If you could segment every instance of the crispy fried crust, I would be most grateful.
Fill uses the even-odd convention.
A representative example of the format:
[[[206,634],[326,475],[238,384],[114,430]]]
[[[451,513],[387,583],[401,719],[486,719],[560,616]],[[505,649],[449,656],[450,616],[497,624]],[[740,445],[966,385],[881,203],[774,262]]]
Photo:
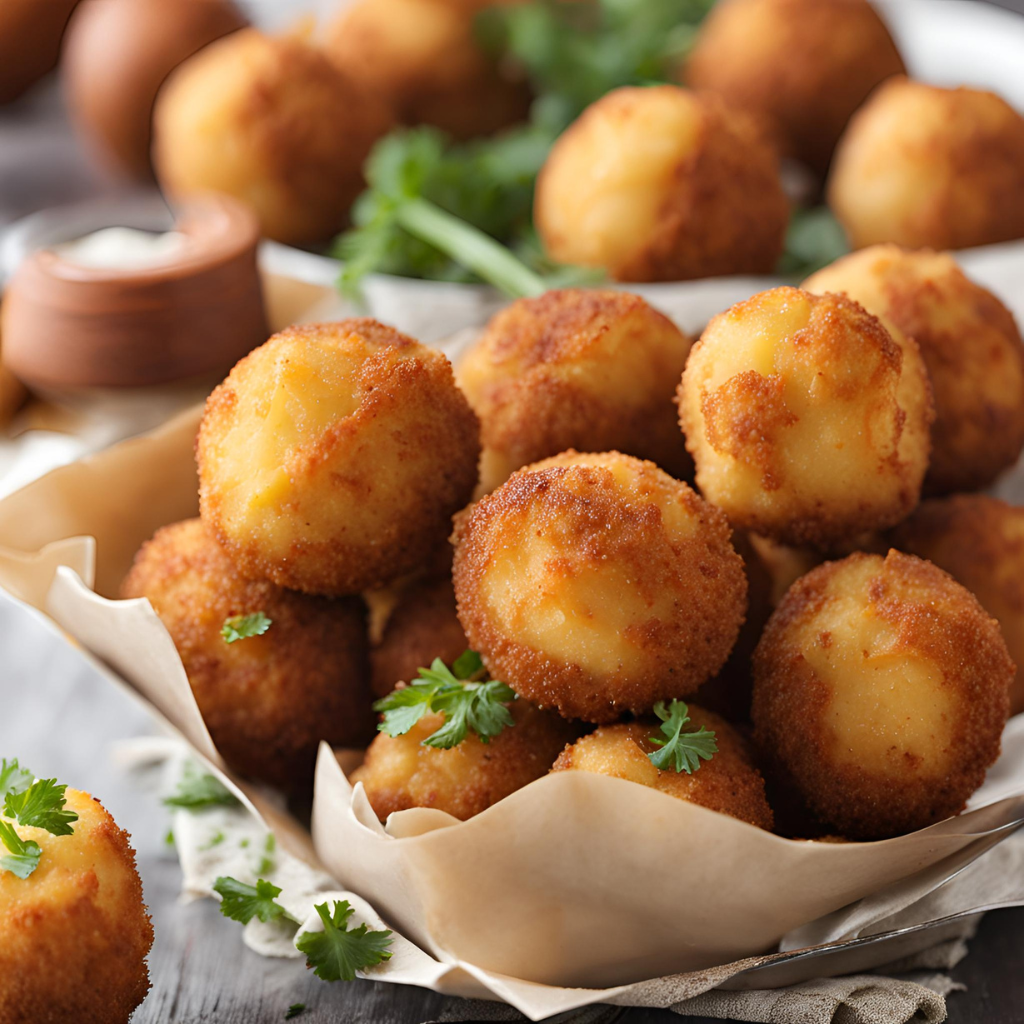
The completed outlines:
[[[653,461],[669,473],[681,478],[692,474],[692,465],[676,428],[672,395],[692,343],[671,321],[638,296],[616,291],[565,289],[512,303],[492,319],[481,339],[458,366],[457,379],[479,417],[483,450],[481,488],[485,493],[500,485],[515,469],[572,448],[594,451],[616,450]]]
[[[851,116],[879,83],[896,74],[906,73],[903,61],[883,21],[867,0],[734,0],[716,5],[704,23],[685,65],[685,79],[692,87],[717,93],[733,106],[755,115],[781,153],[805,162],[821,173],[827,169],[832,153]]]
[[[907,515],[917,503],[928,459],[932,399],[923,362],[914,340],[890,333],[877,318],[843,295],[817,295],[785,286],[763,292],[712,319],[691,352],[678,393],[680,422],[696,465],[696,479],[705,497],[725,512],[733,524],[792,546],[836,547],[867,531],[888,527]]]
[[[780,182],[776,156],[748,116],[725,106],[717,97],[669,86],[617,89],[595,102],[557,140],[538,178],[533,218],[549,255],[558,261],[604,268],[619,281],[668,281],[747,273],[771,273],[781,255],[788,218],[788,204]]]
[[[722,666],[736,639],[745,608],[746,580],[724,517],[683,484],[648,463],[615,452],[592,456],[569,452],[520,471],[456,520],[454,580],[459,616],[472,648],[480,653],[492,674],[533,702],[591,722],[612,722],[625,711],[646,712],[658,701],[688,695]]]
[[[1024,509],[984,495],[963,495],[923,502],[911,517],[890,533],[890,541],[896,548],[927,559],[946,571],[975,595],[986,611],[998,620],[1010,655],[1016,663],[1017,670],[1011,689],[1011,714],[1024,711]]]
[[[147,597],[175,642],[201,713],[217,747],[231,767],[242,774],[286,789],[299,790],[310,784],[318,742],[323,739],[335,746],[361,746],[374,734],[368,678],[365,610],[359,598],[325,599],[289,591],[265,581],[243,579],[197,518],[162,528],[140,551],[121,588],[124,598]],[[273,623],[265,634],[227,644],[220,634],[225,618],[263,610]]]
[[[999,754],[1001,733],[1007,718],[1014,667],[996,623],[969,592],[931,563],[892,550],[886,557],[858,553],[816,568],[792,586],[768,624],[755,654],[754,735],[768,765],[790,780],[816,816],[849,838],[871,841],[918,829],[960,812]]]
[[[87,1021],[91,1024],[125,1024],[150,988],[146,959],[153,942],[153,928],[143,902],[142,888],[128,834],[120,829],[99,803],[83,791],[66,790],[67,807],[79,815],[73,835],[57,837],[41,829],[13,826],[23,839],[35,841],[43,849],[39,866],[28,879],[20,879],[11,872],[0,871],[0,1023],[5,1024],[65,1024],[69,1021]]]
[[[936,416],[931,432],[932,452],[924,487],[927,493],[938,494],[983,488],[1016,462],[1024,445],[1024,344],[1011,312],[991,293],[966,277],[950,255],[926,250],[911,252],[892,245],[878,245],[840,259],[804,282],[803,287],[812,292],[842,292],[918,343],[934,393]]]
[[[243,574],[303,591],[336,596],[385,585],[426,562],[449,534],[451,516],[468,502],[476,482],[479,447],[477,418],[455,383],[451,367],[445,356],[374,320],[354,319],[331,324],[309,324],[284,330],[241,361],[208,400],[197,443],[201,515]]]
[[[828,187],[829,203],[856,248],[888,241],[911,248],[960,249],[1024,237],[1024,117],[994,93],[967,88],[945,89],[896,76],[878,88],[854,116],[836,151]]]
[[[446,750],[422,745],[422,741],[444,724],[442,715],[427,715],[403,736],[391,737],[381,732],[367,750],[365,762],[351,777],[353,783],[362,782],[375,812],[383,822],[391,813],[415,807],[439,808],[464,821],[546,773],[563,746],[578,735],[578,727],[551,712],[541,710],[520,700],[510,706],[517,725],[508,727],[486,745],[472,733],[456,747]]]
[[[715,731],[718,750],[710,761],[702,761],[698,770],[691,774],[657,770],[646,756],[658,748],[650,740],[650,736],[660,736],[659,723],[653,720],[604,726],[564,748],[551,771],[581,770],[610,775],[639,783],[676,797],[734,817],[769,831],[773,829],[773,815],[765,796],[765,784],[741,735],[719,716],[689,704],[690,719],[695,728],[703,727]]]

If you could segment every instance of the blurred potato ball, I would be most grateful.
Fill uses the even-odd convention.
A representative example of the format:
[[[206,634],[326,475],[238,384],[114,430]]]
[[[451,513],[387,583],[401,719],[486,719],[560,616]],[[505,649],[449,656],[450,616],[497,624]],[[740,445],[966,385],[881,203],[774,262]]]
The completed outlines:
[[[485,745],[473,732],[454,748],[442,749],[423,745],[423,741],[445,723],[441,714],[425,715],[409,732],[395,738],[380,732],[367,751],[365,763],[350,776],[353,783],[362,782],[374,811],[382,822],[392,813],[415,807],[429,807],[444,811],[464,821],[547,773],[558,752],[578,734],[577,727],[549,711],[543,711],[519,699],[509,706],[516,725],[505,728]]]
[[[616,291],[566,289],[518,300],[493,317],[481,338],[456,368],[458,381],[481,421],[481,490],[488,492],[504,482],[515,469],[572,448],[601,451],[616,450],[650,460],[674,476],[685,477],[692,468],[675,421],[672,394],[692,343],[671,321],[638,296]]]
[[[994,93],[967,88],[947,89],[896,77],[880,87],[853,118],[837,150],[828,185],[829,202],[855,249],[887,241],[912,248],[958,249],[1024,238],[1024,117]]]
[[[906,516],[917,503],[928,460],[932,400],[924,365],[914,340],[891,334],[877,318],[843,295],[816,296],[789,286],[758,294],[713,318],[692,350],[679,391],[680,421],[696,466],[696,480],[704,496],[735,524],[786,544],[830,547],[866,531],[890,526]]]
[[[318,744],[322,739],[336,746],[359,747],[373,735],[365,611],[359,598],[331,600],[288,591],[269,582],[247,580],[240,575],[198,518],[162,528],[141,548],[121,588],[123,598],[148,598],[175,643],[204,721],[223,759],[238,773],[295,792],[311,782]],[[220,632],[227,618],[262,612],[272,621],[264,634],[227,643]]]
[[[931,458],[923,489],[930,494],[982,489],[1016,462],[1024,445],[1024,344],[1012,314],[995,295],[968,279],[950,255],[927,250],[911,252],[892,245],[877,245],[845,257],[807,279],[802,287],[814,293],[842,292],[918,343],[934,393],[936,417],[931,430]]]
[[[581,454],[571,451],[520,470],[492,494],[480,500],[457,520],[454,582],[459,616],[472,648],[480,653],[490,672],[532,703],[556,708],[565,716],[601,723],[613,721],[627,711],[646,713],[656,702],[689,695],[723,665],[736,639],[745,610],[746,584],[742,561],[732,547],[726,519],[685,485],[648,462],[617,453]]]
[[[668,281],[773,271],[782,252],[789,207],[780,182],[777,159],[747,115],[726,106],[716,97],[666,85],[617,89],[590,105],[555,143],[537,180],[534,220],[548,255],[559,262],[602,268],[619,281]]]
[[[48,831],[7,821],[22,840],[35,842],[41,849],[39,865],[25,880],[10,871],[0,870],[0,1020],[5,1024],[59,1024],[66,1021],[87,1021],[91,1024],[124,1024],[145,998],[150,987],[146,958],[153,944],[153,929],[143,901],[143,892],[129,835],[119,828],[101,804],[87,793],[67,788],[65,808],[79,815],[71,835],[55,836]]]
[[[374,142],[391,128],[391,114],[381,100],[358,85],[318,50],[296,37],[271,37],[247,28],[211,44],[177,68],[159,92],[154,113],[154,166],[161,186],[175,197],[203,191],[225,192],[251,204],[266,236],[281,242],[301,245],[330,238],[346,224],[350,205],[364,187],[362,166]]]
[[[721,717],[690,704],[689,713],[693,729],[706,728],[714,731],[718,750],[709,761],[702,760],[698,769],[691,774],[656,768],[647,756],[659,748],[649,738],[661,736],[657,721],[641,721],[600,727],[564,749],[551,771],[586,771],[624,779],[733,817],[769,831],[773,829],[773,815],[765,796],[765,783],[754,764],[743,737]]]
[[[721,95],[730,105],[746,111],[758,119],[781,154],[794,158],[823,173],[848,121],[877,85],[893,75],[906,73],[903,61],[885,24],[867,0],[728,0],[716,4],[703,24],[685,66],[685,79],[691,87]]]
[[[1024,711],[1024,509],[985,495],[962,495],[926,501],[890,534],[891,543],[899,549],[929,560],[952,576],[975,595],[981,604],[999,623],[1010,655],[1018,667],[1011,689],[1011,715]]]
[[[861,553],[816,568],[794,584],[771,619],[755,655],[754,723],[757,746],[792,782],[813,813],[849,839],[874,840],[920,829],[960,812],[1000,752],[1000,736],[1007,719],[1014,668],[998,626],[971,593],[931,563],[891,550],[886,557]]]
[[[476,483],[479,447],[477,419],[456,384],[447,357],[372,319],[352,319],[335,323],[302,325],[280,332],[241,361],[208,400],[197,443],[201,514],[243,574],[311,593],[335,596],[385,585],[426,562],[451,531],[451,516],[468,502]]]
[[[474,19],[486,3],[466,0],[356,0],[329,28],[324,51],[352,79],[388,104],[402,123],[435,125],[459,140],[490,133],[526,118],[531,97],[521,73],[499,64],[483,49],[474,32]]]

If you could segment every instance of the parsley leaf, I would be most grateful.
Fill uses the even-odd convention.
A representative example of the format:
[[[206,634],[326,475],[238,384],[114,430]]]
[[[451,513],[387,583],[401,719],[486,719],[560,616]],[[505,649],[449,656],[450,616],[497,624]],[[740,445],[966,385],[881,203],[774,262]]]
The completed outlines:
[[[0,856],[0,870],[6,870],[25,880],[34,872],[39,863],[42,851],[39,845],[33,841],[22,840],[10,823],[0,820],[0,843],[9,853]]]
[[[190,761],[185,768],[183,776],[179,782],[177,792],[163,801],[165,805],[186,808],[194,810],[212,806],[228,806],[237,803],[235,796],[215,777],[207,773],[200,773]]]
[[[476,652],[466,651],[448,668],[441,659],[435,659],[430,668],[420,668],[418,677],[410,685],[397,690],[374,704],[374,708],[385,716],[377,728],[391,736],[405,735],[426,713],[441,713],[445,720],[441,728],[422,741],[424,745],[446,749],[457,746],[471,730],[485,743],[515,722],[507,704],[517,699],[517,694],[506,684],[497,680],[479,681],[484,674],[482,659]]]
[[[673,769],[677,772],[685,771],[690,775],[699,768],[701,759],[710,760],[718,750],[714,731],[708,730],[703,726],[696,730],[682,731],[690,720],[687,705],[680,700],[673,700],[667,710],[664,702],[657,702],[653,711],[662,722],[661,731],[666,738],[651,736],[650,741],[662,748],[647,755],[653,765],[660,770]]]
[[[784,251],[777,268],[779,275],[801,279],[830,264],[851,250],[843,228],[827,205],[812,208],[797,208],[793,210],[787,232]]]
[[[30,787],[35,778],[32,772],[20,767],[18,760],[16,758],[8,762],[5,758],[0,763],[0,801],[9,793],[19,793]]]
[[[233,920],[246,924],[254,917],[265,923],[281,917],[290,917],[282,906],[275,901],[282,889],[265,880],[259,879],[255,886],[243,883],[229,876],[221,876],[215,880],[213,888],[221,897],[220,910],[223,915]]]
[[[42,828],[56,836],[72,835],[73,831],[71,824],[79,819],[77,813],[64,809],[66,785],[57,785],[56,779],[36,780],[31,786],[19,792],[8,792],[4,799],[4,812],[7,817],[16,819],[23,826]]]
[[[229,644],[239,640],[264,634],[271,626],[272,620],[261,611],[247,614],[234,616],[225,620],[221,630],[221,637]]]
[[[302,932],[294,944],[307,958],[307,967],[312,968],[317,976],[326,981],[354,980],[356,971],[389,960],[392,954],[389,949],[392,933],[388,931],[369,931],[365,924],[350,930],[345,923],[354,912],[347,900],[333,902],[333,913],[329,912],[326,902],[315,907],[324,927],[323,932]]]
[[[306,1005],[302,1003],[295,1003],[290,1005],[284,1017],[285,1020],[290,1020],[302,1014],[306,1008]]]

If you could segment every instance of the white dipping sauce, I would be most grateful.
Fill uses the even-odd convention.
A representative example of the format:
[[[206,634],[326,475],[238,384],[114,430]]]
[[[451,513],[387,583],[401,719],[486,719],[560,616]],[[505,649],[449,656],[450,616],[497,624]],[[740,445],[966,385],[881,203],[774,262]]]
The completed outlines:
[[[179,256],[188,242],[187,236],[179,232],[158,233],[123,227],[112,227],[97,231],[75,240],[50,247],[64,261],[88,268],[131,271],[144,269],[170,262]]]

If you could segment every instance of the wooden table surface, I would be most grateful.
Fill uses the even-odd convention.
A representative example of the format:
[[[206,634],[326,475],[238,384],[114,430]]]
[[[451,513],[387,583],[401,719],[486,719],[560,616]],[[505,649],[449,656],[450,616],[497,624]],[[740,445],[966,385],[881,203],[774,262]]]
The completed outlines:
[[[95,793],[134,838],[146,897],[154,919],[156,940],[150,963],[153,989],[134,1019],[139,1024],[217,1022],[221,1024],[278,1024],[291,1003],[306,1003],[302,1022],[346,1021],[356,1024],[411,1024],[442,1019],[460,1003],[419,989],[368,982],[328,985],[317,980],[296,961],[263,960],[243,947],[237,925],[222,918],[211,901],[179,906],[180,870],[162,841],[168,824],[163,807],[139,790],[109,759],[113,741],[152,731],[146,715],[98,676],[71,647],[55,639],[41,623],[0,594],[0,755],[19,757],[34,770]],[[0,225],[45,206],[117,191],[117,186],[93,169],[75,142],[66,123],[55,84],[50,82],[0,112]],[[968,988],[948,998],[950,1024],[1020,1024],[1024,1019],[1024,975],[1020,968],[1020,952],[1024,945],[1024,909],[995,912],[986,917],[966,959],[951,974]],[[607,1019],[627,1024],[665,1024],[682,1019],[664,1010],[610,1010]],[[1005,5],[1024,10],[1024,0],[1006,0]]]

